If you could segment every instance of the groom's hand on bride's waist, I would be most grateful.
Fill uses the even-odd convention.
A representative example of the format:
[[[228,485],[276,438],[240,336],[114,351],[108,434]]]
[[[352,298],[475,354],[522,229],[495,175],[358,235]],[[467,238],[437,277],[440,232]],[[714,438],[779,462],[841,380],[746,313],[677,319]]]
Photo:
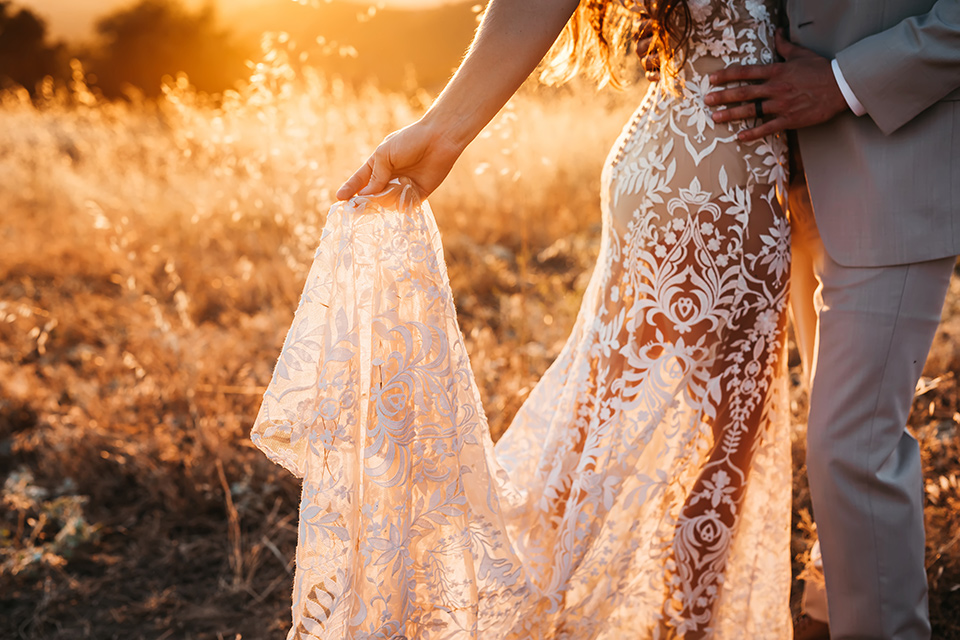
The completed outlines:
[[[849,108],[836,80],[830,60],[788,41],[781,31],[776,33],[776,47],[785,62],[763,65],[735,65],[710,74],[711,85],[722,86],[744,81],[753,83],[715,91],[705,96],[707,106],[722,107],[714,111],[713,120],[719,123],[746,120],[760,120],[756,125],[738,134],[741,141],[751,141],[785,130],[802,128],[826,122]]]

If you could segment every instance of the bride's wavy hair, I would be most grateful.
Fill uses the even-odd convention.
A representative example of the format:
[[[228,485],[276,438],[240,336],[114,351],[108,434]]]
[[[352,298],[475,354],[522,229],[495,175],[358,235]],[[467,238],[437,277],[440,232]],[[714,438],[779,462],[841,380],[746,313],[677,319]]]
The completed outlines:
[[[643,35],[652,35],[651,49],[659,52],[663,79],[673,82],[682,66],[691,29],[691,14],[687,0],[597,0],[583,0],[576,10],[547,56],[541,74],[541,80],[548,84],[562,84],[581,74],[602,85],[609,84],[621,89],[625,83],[622,76],[624,54],[632,49],[642,58],[647,52],[636,49],[636,41]],[[625,4],[633,3],[640,11],[627,9]],[[640,26],[642,21],[647,21],[642,32]]]

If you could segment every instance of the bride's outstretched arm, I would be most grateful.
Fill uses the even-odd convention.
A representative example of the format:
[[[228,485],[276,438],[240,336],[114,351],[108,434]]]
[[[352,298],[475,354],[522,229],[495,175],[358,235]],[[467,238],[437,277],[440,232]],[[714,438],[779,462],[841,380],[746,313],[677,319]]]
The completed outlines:
[[[394,176],[410,179],[424,197],[432,193],[447,175],[464,149],[496,114],[543,58],[578,5],[578,0],[492,0],[487,10],[468,53],[457,71],[440,96],[420,120],[388,136],[370,157],[337,192],[337,198],[346,199],[358,194],[378,193]]]

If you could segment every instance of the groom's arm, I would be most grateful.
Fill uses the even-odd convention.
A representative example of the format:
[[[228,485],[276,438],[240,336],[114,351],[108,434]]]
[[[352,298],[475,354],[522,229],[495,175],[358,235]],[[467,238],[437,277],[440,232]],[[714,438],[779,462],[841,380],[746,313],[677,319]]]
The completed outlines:
[[[960,86],[960,0],[939,0],[929,13],[908,18],[891,28],[859,41],[837,53],[836,60],[844,79],[867,113],[885,134],[892,133]]]
[[[906,19],[891,28],[858,41],[837,54],[836,63],[850,93],[885,134],[892,133],[960,86],[960,0],[938,0],[930,12]],[[756,116],[754,101],[761,99],[763,112],[770,117],[766,122],[741,134],[743,140],[753,140],[786,129],[796,129],[823,123],[848,109],[849,100],[843,96],[830,60],[804,48],[786,42],[778,35],[778,50],[786,62],[769,65],[733,66],[711,75],[711,81],[716,87],[742,81],[754,81],[759,83],[721,90],[707,96],[706,104],[726,108],[715,112],[714,121],[721,122],[750,119]]]

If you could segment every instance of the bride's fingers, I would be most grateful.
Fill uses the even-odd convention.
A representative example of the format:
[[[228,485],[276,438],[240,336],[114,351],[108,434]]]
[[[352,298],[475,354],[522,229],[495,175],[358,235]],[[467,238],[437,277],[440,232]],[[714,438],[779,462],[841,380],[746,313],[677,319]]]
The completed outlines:
[[[388,160],[384,151],[378,149],[372,158],[372,170],[369,180],[363,189],[359,191],[358,195],[364,196],[378,193],[386,188],[389,181],[393,176],[392,165]]]
[[[373,170],[373,157],[371,156],[364,165],[359,168],[337,191],[336,196],[339,200],[346,200],[352,197],[358,193],[360,189],[369,183]]]

